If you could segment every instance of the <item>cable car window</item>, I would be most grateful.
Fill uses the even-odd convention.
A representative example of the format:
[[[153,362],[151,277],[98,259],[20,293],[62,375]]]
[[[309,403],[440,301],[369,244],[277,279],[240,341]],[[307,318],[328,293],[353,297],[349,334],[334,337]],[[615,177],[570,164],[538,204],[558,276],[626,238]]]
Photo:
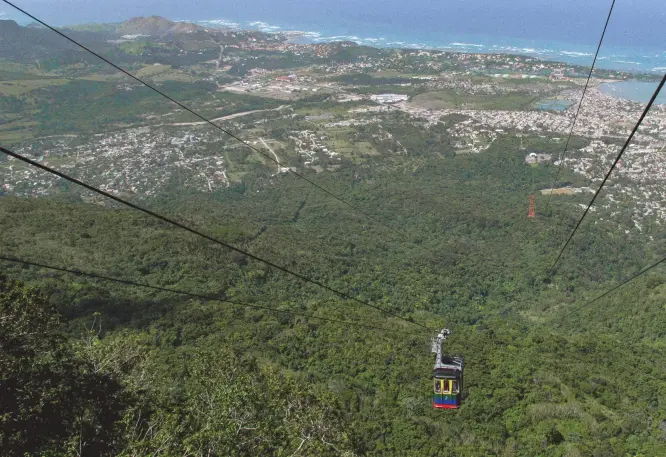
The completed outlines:
[[[453,377],[457,375],[458,371],[453,369],[445,369],[439,368],[435,370],[435,375],[438,376],[446,376]]]
[[[451,392],[450,387],[450,381],[448,380],[444,380],[443,382],[442,380],[443,386],[443,393],[449,393]]]

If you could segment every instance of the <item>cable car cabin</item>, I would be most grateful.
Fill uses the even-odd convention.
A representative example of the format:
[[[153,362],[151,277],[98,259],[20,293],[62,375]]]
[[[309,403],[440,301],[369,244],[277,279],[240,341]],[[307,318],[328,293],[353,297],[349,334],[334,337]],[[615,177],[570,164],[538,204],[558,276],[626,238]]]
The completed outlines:
[[[433,404],[434,408],[443,409],[455,409],[459,408],[462,398],[463,376],[463,363],[461,358],[443,358],[434,371],[434,399]]]
[[[460,357],[448,357],[443,354],[443,344],[447,337],[452,332],[448,329],[442,329],[437,336],[432,338],[432,352],[436,354],[434,369],[434,399],[433,404],[434,408],[447,409],[455,409],[459,408],[462,400],[463,386],[463,359]]]

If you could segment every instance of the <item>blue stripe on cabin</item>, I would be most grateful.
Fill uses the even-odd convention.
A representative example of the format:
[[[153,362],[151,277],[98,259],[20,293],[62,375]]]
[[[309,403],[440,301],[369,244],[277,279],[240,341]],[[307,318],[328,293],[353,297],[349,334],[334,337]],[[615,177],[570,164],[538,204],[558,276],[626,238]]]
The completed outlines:
[[[455,405],[457,404],[457,400],[456,395],[439,394],[435,394],[434,397],[434,404],[439,405],[444,405],[446,404],[451,405]]]

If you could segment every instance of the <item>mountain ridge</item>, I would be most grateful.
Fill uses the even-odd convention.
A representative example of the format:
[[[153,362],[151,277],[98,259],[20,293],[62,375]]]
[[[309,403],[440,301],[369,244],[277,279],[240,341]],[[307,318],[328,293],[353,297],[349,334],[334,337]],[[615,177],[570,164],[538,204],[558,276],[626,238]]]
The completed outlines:
[[[131,18],[119,24],[117,28],[117,32],[126,35],[144,34],[154,36],[163,36],[171,34],[194,33],[205,30],[205,28],[189,22],[175,22],[160,16],[151,16],[147,17],[141,16]]]

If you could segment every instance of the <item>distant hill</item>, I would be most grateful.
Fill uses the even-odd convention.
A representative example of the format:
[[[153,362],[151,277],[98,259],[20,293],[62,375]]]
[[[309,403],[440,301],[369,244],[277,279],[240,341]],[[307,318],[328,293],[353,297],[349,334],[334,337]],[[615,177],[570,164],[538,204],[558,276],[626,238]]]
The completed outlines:
[[[0,38],[4,38],[15,37],[20,36],[21,31],[21,27],[13,20],[0,20]]]
[[[0,58],[9,58],[20,61],[29,61],[54,55],[54,53],[57,53],[74,48],[64,40],[56,38],[52,32],[46,29],[22,27],[14,21],[10,20],[0,20]]]
[[[77,46],[58,36],[52,31],[42,26],[33,23],[27,26],[21,26],[12,20],[0,20],[0,57],[20,62],[32,64],[36,61],[60,59],[64,62],[72,63],[81,61],[87,57]],[[103,46],[108,39],[117,38],[116,34],[105,29],[95,32],[84,29],[79,30],[63,28],[67,35],[78,41],[97,46]]]
[[[140,34],[156,36],[162,36],[172,34],[194,33],[205,30],[204,28],[191,23],[181,22],[174,22],[159,16],[152,16],[148,17],[138,17],[132,18],[118,25],[117,32],[124,35],[133,35]]]

